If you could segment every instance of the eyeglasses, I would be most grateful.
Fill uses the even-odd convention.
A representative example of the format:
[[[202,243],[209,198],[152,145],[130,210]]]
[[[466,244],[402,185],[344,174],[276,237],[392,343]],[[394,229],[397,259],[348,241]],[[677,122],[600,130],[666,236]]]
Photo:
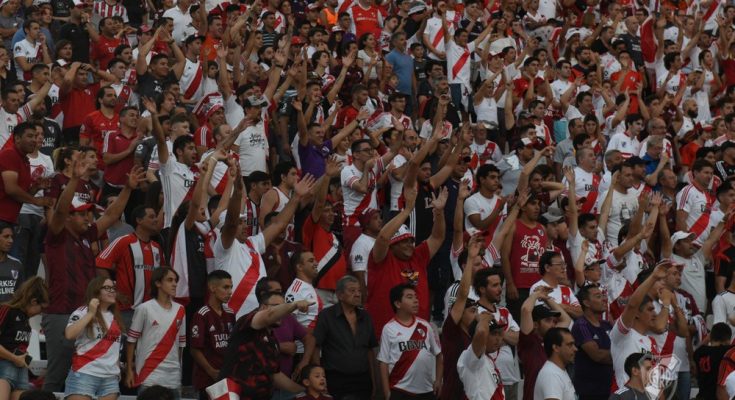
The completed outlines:
[[[105,285],[107,286],[102,286],[101,289],[106,291],[109,292],[116,292],[117,289],[116,286],[111,286]]]
[[[355,153],[364,152],[372,152],[373,150],[373,148],[369,147],[368,148],[364,148],[356,151]]]
[[[469,156],[465,156],[460,159],[460,162],[465,163],[470,163],[472,160],[473,159]]]

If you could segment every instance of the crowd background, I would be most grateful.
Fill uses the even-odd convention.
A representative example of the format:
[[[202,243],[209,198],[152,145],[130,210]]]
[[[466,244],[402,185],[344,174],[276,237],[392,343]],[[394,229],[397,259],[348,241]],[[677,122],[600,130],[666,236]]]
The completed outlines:
[[[0,24],[0,399],[45,395],[33,386],[74,399],[116,399],[121,393],[180,398],[183,392],[205,399],[237,393],[244,399],[405,399],[633,399],[659,389],[676,398],[719,399],[735,397],[735,352],[729,351],[735,326],[735,185],[735,5],[728,1],[546,0],[244,0],[0,0]],[[29,374],[30,317],[40,318],[47,366],[42,378]]]

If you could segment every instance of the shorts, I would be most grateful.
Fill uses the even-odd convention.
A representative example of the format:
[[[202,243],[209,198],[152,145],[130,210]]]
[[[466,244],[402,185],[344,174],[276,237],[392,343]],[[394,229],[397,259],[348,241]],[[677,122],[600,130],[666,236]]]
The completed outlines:
[[[91,398],[97,398],[120,393],[119,380],[119,376],[103,377],[99,377],[71,370],[67,376],[65,384],[64,398],[74,395],[78,395],[87,396]]]
[[[26,390],[30,389],[28,378],[28,372],[27,368],[21,368],[16,366],[11,362],[7,360],[0,360],[0,379],[8,381],[12,391],[21,390]]]

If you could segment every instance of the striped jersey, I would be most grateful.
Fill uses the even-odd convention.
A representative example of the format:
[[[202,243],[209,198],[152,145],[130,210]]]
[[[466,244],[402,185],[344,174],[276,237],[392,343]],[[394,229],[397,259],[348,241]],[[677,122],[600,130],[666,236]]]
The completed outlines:
[[[76,340],[71,369],[74,371],[98,377],[106,378],[120,375],[119,363],[121,344],[121,327],[115,320],[112,311],[102,311],[102,316],[108,331],[104,332],[96,321],[91,322],[93,326],[93,337],[90,337],[87,327]],[[89,312],[86,305],[75,310],[71,315],[67,326],[71,326],[85,316]]]
[[[128,23],[128,17],[126,7],[121,3],[114,4],[110,4],[105,0],[99,1],[99,0],[94,2],[92,10],[93,12],[93,16],[98,16],[100,20],[103,18],[118,16],[122,18],[124,23]]]
[[[421,318],[416,317],[410,325],[404,325],[393,317],[383,328],[381,336],[379,353],[377,359],[381,362],[388,364],[390,388],[413,394],[420,394],[432,392],[436,374],[436,358],[441,352],[438,336],[429,323]]]
[[[185,311],[183,306],[173,301],[171,308],[167,309],[160,305],[157,300],[153,299],[141,304],[136,308],[127,339],[128,343],[137,343],[135,350],[135,363],[136,385],[150,386],[157,385],[175,389],[180,388],[181,376],[181,360],[178,349],[186,346],[186,334]]]
[[[213,252],[215,260],[214,267],[228,272],[232,276],[233,288],[232,296],[228,304],[238,318],[258,308],[258,302],[256,297],[255,288],[256,283],[267,275],[264,262],[261,255],[266,249],[265,239],[262,233],[246,238],[244,243],[234,239],[229,248],[225,249],[222,243],[222,236],[218,235],[213,247]]]
[[[97,256],[96,267],[113,271],[117,285],[120,305],[122,310],[134,308],[150,298],[150,289],[149,284],[152,271],[161,266],[161,261],[163,254],[160,245],[154,241],[145,242],[140,240],[134,232],[120,237],[109,244],[107,248]]]
[[[323,305],[314,287],[310,283],[297,278],[292,283],[286,292],[285,299],[287,303],[291,303],[302,300],[306,300],[314,303],[309,308],[307,312],[296,311],[294,314],[297,321],[306,328],[312,329],[315,328],[318,314],[321,312]]]
[[[688,185],[677,194],[676,198],[678,210],[682,210],[687,212],[686,226],[688,231],[695,234],[699,239],[703,235],[710,222],[710,217],[715,200],[715,196],[709,193],[709,191],[702,191],[693,183]]]

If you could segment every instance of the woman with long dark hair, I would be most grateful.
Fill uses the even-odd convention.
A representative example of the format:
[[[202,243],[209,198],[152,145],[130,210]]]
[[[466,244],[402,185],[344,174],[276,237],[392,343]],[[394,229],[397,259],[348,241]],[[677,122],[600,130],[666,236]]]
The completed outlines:
[[[86,306],[80,307],[71,314],[69,323],[65,330],[66,339],[75,341],[75,348],[71,368],[65,383],[65,398],[71,400],[84,400],[94,398],[102,400],[114,400],[118,398],[120,373],[119,362],[121,334],[125,329],[117,303],[117,288],[111,279],[103,277],[95,277],[87,286],[85,297]]]

